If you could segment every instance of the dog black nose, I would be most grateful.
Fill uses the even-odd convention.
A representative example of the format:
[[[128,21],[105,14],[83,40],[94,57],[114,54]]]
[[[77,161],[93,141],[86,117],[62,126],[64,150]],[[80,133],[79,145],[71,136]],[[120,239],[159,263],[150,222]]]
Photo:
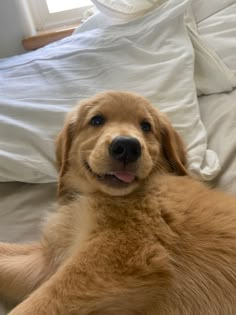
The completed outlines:
[[[109,147],[110,155],[115,159],[121,162],[125,163],[129,163],[137,161],[137,160],[141,155],[141,147],[140,143],[137,139],[133,137],[123,136],[117,136],[112,142]]]

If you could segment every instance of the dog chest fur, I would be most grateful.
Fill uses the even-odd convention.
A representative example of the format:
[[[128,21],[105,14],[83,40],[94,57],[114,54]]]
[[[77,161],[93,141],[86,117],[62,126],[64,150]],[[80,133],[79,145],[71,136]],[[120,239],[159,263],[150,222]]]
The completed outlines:
[[[58,244],[62,243],[62,253],[67,252],[67,258],[73,253],[81,253],[93,259],[91,263],[97,273],[101,272],[121,283],[125,280],[127,288],[134,290],[136,281],[149,286],[150,290],[156,293],[156,298],[162,296],[159,301],[160,305],[168,297],[168,309],[176,297],[187,310],[202,309],[204,300],[212,301],[218,310],[228,306],[218,305],[219,298],[231,301],[225,305],[236,305],[236,297],[235,285],[236,275],[231,265],[236,265],[236,255],[231,253],[236,252],[236,231],[228,228],[236,221],[235,198],[227,196],[228,209],[224,209],[221,205],[225,202],[219,195],[202,185],[187,178],[170,176],[165,175],[158,178],[156,182],[152,180],[150,185],[146,185],[144,190],[124,197],[109,197],[102,194],[97,194],[80,197],[69,205],[63,207],[59,210],[58,219],[53,218],[53,224],[49,223],[44,237],[51,241],[56,238],[55,243],[58,251]],[[223,250],[219,251],[226,238],[228,239],[228,245],[227,252]],[[227,222],[224,215],[225,211],[231,212]],[[214,268],[211,268],[211,262],[214,258]],[[221,285],[227,282],[227,290]],[[190,281],[192,290],[188,291]],[[228,309],[224,314],[231,314]],[[49,232],[54,234],[47,238]],[[193,295],[193,299],[189,299],[189,295]],[[217,279],[215,266],[217,266]],[[232,200],[231,208],[229,201]]]

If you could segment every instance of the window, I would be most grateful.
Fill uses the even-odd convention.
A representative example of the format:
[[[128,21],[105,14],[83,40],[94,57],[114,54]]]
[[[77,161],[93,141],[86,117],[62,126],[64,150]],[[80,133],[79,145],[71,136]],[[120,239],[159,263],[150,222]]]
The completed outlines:
[[[28,0],[29,9],[31,11],[36,30],[39,31],[45,30],[61,26],[65,26],[73,24],[78,24],[83,19],[83,15],[86,10],[92,7],[92,2],[89,0]]]
[[[64,1],[52,0],[46,0],[49,12],[52,13],[64,11],[88,6],[92,4],[90,0],[68,0]]]

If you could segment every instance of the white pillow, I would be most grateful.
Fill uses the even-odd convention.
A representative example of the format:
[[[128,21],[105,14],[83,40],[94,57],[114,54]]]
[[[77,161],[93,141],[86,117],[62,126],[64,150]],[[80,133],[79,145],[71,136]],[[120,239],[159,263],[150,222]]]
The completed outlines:
[[[230,5],[213,15],[199,23],[198,24],[198,30],[201,36],[216,52],[222,59],[229,68],[236,74],[236,0],[233,0],[234,4]]]
[[[197,176],[206,180],[212,179],[219,172],[219,165],[217,157],[213,151],[207,150],[206,132],[200,119],[194,80],[194,55],[192,46],[185,27],[184,16],[189,0],[169,0],[166,4],[144,16],[126,24],[100,28],[87,32],[79,33],[37,51],[20,56],[0,61],[0,93],[1,97],[0,114],[0,181],[49,182],[55,181],[57,176],[54,152],[54,139],[62,126],[65,115],[77,101],[108,89],[135,91],[150,99],[152,103],[168,115],[174,126],[183,137],[188,149],[189,165],[190,171]]]
[[[231,5],[235,4],[235,0],[193,0],[192,3],[193,10],[197,24],[198,23],[202,21],[226,8],[231,6]]]
[[[91,0],[97,8],[109,18],[117,19],[121,21],[130,20],[147,12],[159,6],[168,1],[169,0]],[[235,4],[235,0],[195,0],[191,2],[195,17],[197,23],[204,20],[209,17],[229,6]]]
[[[98,9],[109,17],[123,21],[127,21],[132,19],[138,16],[140,16],[155,8],[159,6],[163,3],[167,1],[168,0],[113,0],[91,0],[96,6]]]

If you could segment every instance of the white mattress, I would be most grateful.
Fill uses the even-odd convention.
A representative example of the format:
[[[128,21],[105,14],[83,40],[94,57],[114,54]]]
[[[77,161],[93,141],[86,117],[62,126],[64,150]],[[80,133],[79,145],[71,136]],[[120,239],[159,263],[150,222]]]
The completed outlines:
[[[39,238],[40,223],[41,219],[54,203],[56,192],[56,184],[35,184],[13,183],[0,183],[0,241],[6,241],[21,242],[33,240]],[[236,94],[236,90],[232,92],[200,97],[199,101],[200,105],[200,111],[202,120],[207,129],[209,148],[214,150],[218,153],[222,167],[221,171],[213,183],[219,188],[231,192],[236,195]],[[207,42],[210,44],[223,59],[229,68],[236,72],[236,28],[235,24],[236,16],[236,3],[229,6],[198,23],[199,31]],[[0,304],[0,315],[6,315],[6,310]]]

